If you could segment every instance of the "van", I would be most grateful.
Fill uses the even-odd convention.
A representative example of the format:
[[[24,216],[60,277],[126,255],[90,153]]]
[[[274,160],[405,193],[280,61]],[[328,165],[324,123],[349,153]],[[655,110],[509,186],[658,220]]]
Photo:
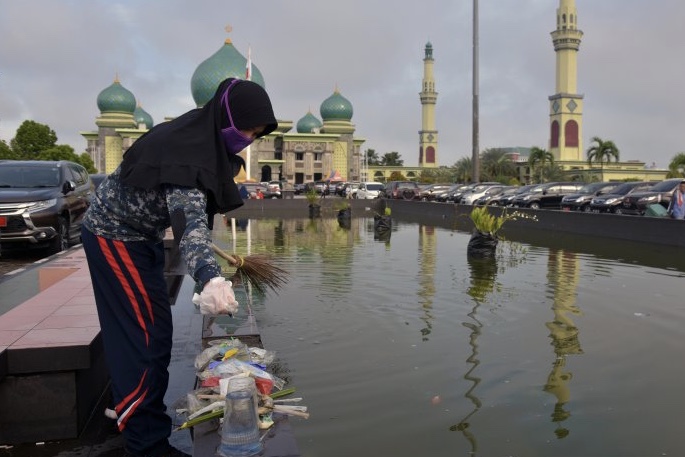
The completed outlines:
[[[386,183],[383,195],[385,198],[392,199],[414,200],[419,198],[420,189],[417,183],[412,181],[391,181]]]

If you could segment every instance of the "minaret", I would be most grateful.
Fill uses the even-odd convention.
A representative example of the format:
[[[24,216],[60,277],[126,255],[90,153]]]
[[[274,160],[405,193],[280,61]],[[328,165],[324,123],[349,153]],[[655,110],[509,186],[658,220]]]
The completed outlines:
[[[424,69],[424,75],[422,83],[422,91],[419,93],[422,106],[422,130],[419,131],[420,138],[419,167],[437,167],[437,153],[438,133],[435,127],[435,106],[437,99],[437,92],[435,92],[435,83],[433,73],[433,64],[432,45],[429,41],[425,46]]]
[[[557,11],[557,29],[551,33],[556,54],[556,94],[549,97],[550,105],[550,133],[549,150],[557,161],[584,161],[582,142],[582,125],[583,95],[577,94],[577,55],[583,33],[577,29],[577,14],[574,0],[560,0],[560,5]]]

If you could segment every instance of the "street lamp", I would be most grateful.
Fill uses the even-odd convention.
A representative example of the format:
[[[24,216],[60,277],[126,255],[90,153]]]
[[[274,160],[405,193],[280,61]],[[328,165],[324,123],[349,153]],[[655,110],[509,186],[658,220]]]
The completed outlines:
[[[478,0],[473,0],[473,61],[472,65],[473,79],[472,125],[472,182],[479,183],[480,171],[479,140],[479,110],[478,65],[478,53],[479,49],[478,42]]]

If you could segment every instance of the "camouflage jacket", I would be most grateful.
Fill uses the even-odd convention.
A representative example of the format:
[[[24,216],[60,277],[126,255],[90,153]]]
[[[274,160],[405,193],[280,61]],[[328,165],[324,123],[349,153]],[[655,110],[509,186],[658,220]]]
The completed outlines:
[[[185,228],[180,240],[179,247],[191,275],[200,285],[212,278],[221,275],[221,270],[211,249],[211,232],[207,225],[206,195],[198,189],[176,186],[165,186],[161,189],[149,189],[134,188],[123,185],[120,178],[120,167],[118,169],[106,178],[99,186],[84,219],[84,226],[97,236],[126,242],[145,241],[161,242],[167,229],[171,226],[171,214],[180,210],[185,216]]]

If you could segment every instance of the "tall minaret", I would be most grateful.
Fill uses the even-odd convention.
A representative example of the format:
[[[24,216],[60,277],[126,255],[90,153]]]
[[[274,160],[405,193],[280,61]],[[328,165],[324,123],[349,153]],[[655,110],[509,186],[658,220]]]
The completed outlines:
[[[560,0],[560,5],[557,11],[557,29],[551,33],[556,54],[556,94],[549,97],[550,105],[550,133],[549,150],[557,161],[580,161],[584,160],[582,141],[582,125],[583,95],[577,94],[577,54],[583,33],[577,29],[577,14],[574,0]]]
[[[419,167],[437,167],[437,153],[438,133],[435,127],[435,106],[437,99],[437,92],[435,92],[435,83],[433,73],[433,50],[432,45],[429,41],[425,46],[424,69],[424,75],[422,83],[422,91],[419,93],[422,106],[422,130],[419,131],[420,138]]]

